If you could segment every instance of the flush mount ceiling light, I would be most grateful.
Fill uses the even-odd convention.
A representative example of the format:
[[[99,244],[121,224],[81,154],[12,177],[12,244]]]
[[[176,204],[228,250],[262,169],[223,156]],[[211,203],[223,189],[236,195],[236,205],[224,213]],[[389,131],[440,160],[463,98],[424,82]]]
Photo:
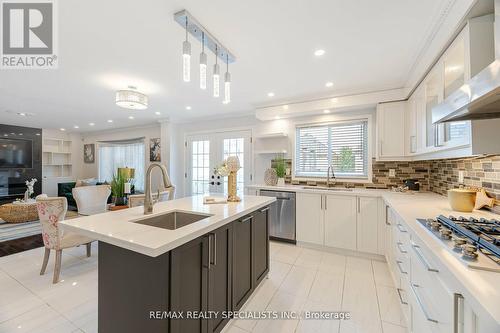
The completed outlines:
[[[137,91],[135,87],[129,86],[127,90],[120,90],[116,92],[116,105],[124,108],[138,110],[145,110],[148,106],[148,96],[144,94]]]
[[[236,60],[235,56],[212,35],[186,10],[183,10],[174,14],[174,20],[185,29],[186,37],[183,43],[183,79],[186,83],[190,81],[190,68],[191,46],[188,40],[188,33],[201,42],[202,50],[200,57],[200,88],[206,91],[207,71],[207,57],[205,53],[205,48],[213,52],[215,56],[215,64],[213,68],[213,78],[212,76],[213,88],[212,93],[215,98],[220,97],[220,68],[218,62],[218,58],[222,59],[228,65]],[[226,104],[230,102],[231,76],[227,70],[224,79],[224,99],[223,103]]]
[[[326,86],[328,88],[333,86],[333,82],[326,82],[325,84],[325,88]]]
[[[320,57],[318,56],[322,56],[326,53],[325,50],[321,49],[318,49],[314,51],[314,55]]]

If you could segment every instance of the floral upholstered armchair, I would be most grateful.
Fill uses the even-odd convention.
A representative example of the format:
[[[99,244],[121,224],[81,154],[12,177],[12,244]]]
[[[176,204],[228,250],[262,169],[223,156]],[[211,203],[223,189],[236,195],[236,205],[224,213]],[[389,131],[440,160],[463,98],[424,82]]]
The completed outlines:
[[[56,250],[56,259],[54,272],[53,283],[57,283],[59,280],[61,265],[62,250],[66,248],[75,247],[81,245],[86,244],[87,248],[87,257],[91,256],[91,249],[90,245],[93,240],[84,236],[69,232],[64,232],[59,227],[59,222],[64,220],[67,210],[67,198],[55,197],[57,198],[37,198],[37,208],[42,230],[42,236],[45,248],[45,252],[40,275],[45,273],[51,250]]]

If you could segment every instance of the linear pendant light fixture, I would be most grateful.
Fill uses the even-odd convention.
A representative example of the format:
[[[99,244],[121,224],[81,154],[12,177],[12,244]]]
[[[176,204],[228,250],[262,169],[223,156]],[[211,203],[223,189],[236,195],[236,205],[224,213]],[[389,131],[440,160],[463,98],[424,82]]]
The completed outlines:
[[[202,51],[200,55],[200,89],[204,90],[206,89],[207,77],[207,56],[204,51],[204,34],[202,31]]]
[[[220,69],[217,59],[219,58],[226,63],[226,71],[224,79],[224,98],[223,103],[230,103],[231,83],[231,76],[228,70],[228,65],[236,60],[235,56],[212,35],[186,10],[183,10],[174,14],[174,20],[180,24],[185,30],[186,34],[186,38],[183,44],[183,79],[186,83],[190,81],[190,68],[191,46],[188,40],[188,33],[201,42],[202,51],[200,55],[200,88],[206,91],[207,83],[207,57],[205,53],[205,47],[213,52],[216,56],[213,68],[213,75],[212,79],[213,87],[213,97],[220,97]]]
[[[188,19],[186,18],[185,28],[186,30],[186,38],[184,42],[183,43],[183,81],[185,82],[189,82],[190,80],[190,65],[191,49],[191,45],[189,41],[188,40]]]

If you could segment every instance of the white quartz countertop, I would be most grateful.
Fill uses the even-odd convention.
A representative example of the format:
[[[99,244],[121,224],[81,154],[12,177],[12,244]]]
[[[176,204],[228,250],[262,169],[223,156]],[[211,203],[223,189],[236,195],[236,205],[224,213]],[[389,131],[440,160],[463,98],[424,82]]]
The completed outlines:
[[[384,193],[388,192],[391,190],[383,189],[374,189],[356,188],[346,189],[342,187],[336,187],[328,188],[320,186],[294,185],[287,184],[282,186],[258,185],[249,185],[245,188],[252,189],[257,189],[277,191],[299,192],[308,193],[336,194],[356,196],[369,196],[380,197]],[[404,194],[410,194],[409,192]]]
[[[73,219],[59,222],[63,230],[77,233],[101,241],[150,256],[154,257],[158,256],[241,217],[258,209],[268,205],[276,200],[276,198],[244,195],[241,202],[203,205],[203,195],[199,196],[187,197],[170,201],[161,202],[154,205],[154,213],[148,217],[174,211],[183,211],[211,215],[206,218],[175,230],[171,230],[135,223],[130,221],[144,217],[142,206]]]

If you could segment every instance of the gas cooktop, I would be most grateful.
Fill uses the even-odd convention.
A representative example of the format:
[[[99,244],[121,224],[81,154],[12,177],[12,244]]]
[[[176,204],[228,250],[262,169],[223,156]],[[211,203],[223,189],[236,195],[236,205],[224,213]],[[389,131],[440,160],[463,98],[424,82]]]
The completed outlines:
[[[457,218],[452,216],[446,217],[441,215],[434,219],[416,219],[419,223],[437,237],[455,256],[459,258],[461,262],[472,268],[500,272],[500,221],[495,219],[486,219],[482,218],[478,219],[472,217],[466,218],[461,216]]]

